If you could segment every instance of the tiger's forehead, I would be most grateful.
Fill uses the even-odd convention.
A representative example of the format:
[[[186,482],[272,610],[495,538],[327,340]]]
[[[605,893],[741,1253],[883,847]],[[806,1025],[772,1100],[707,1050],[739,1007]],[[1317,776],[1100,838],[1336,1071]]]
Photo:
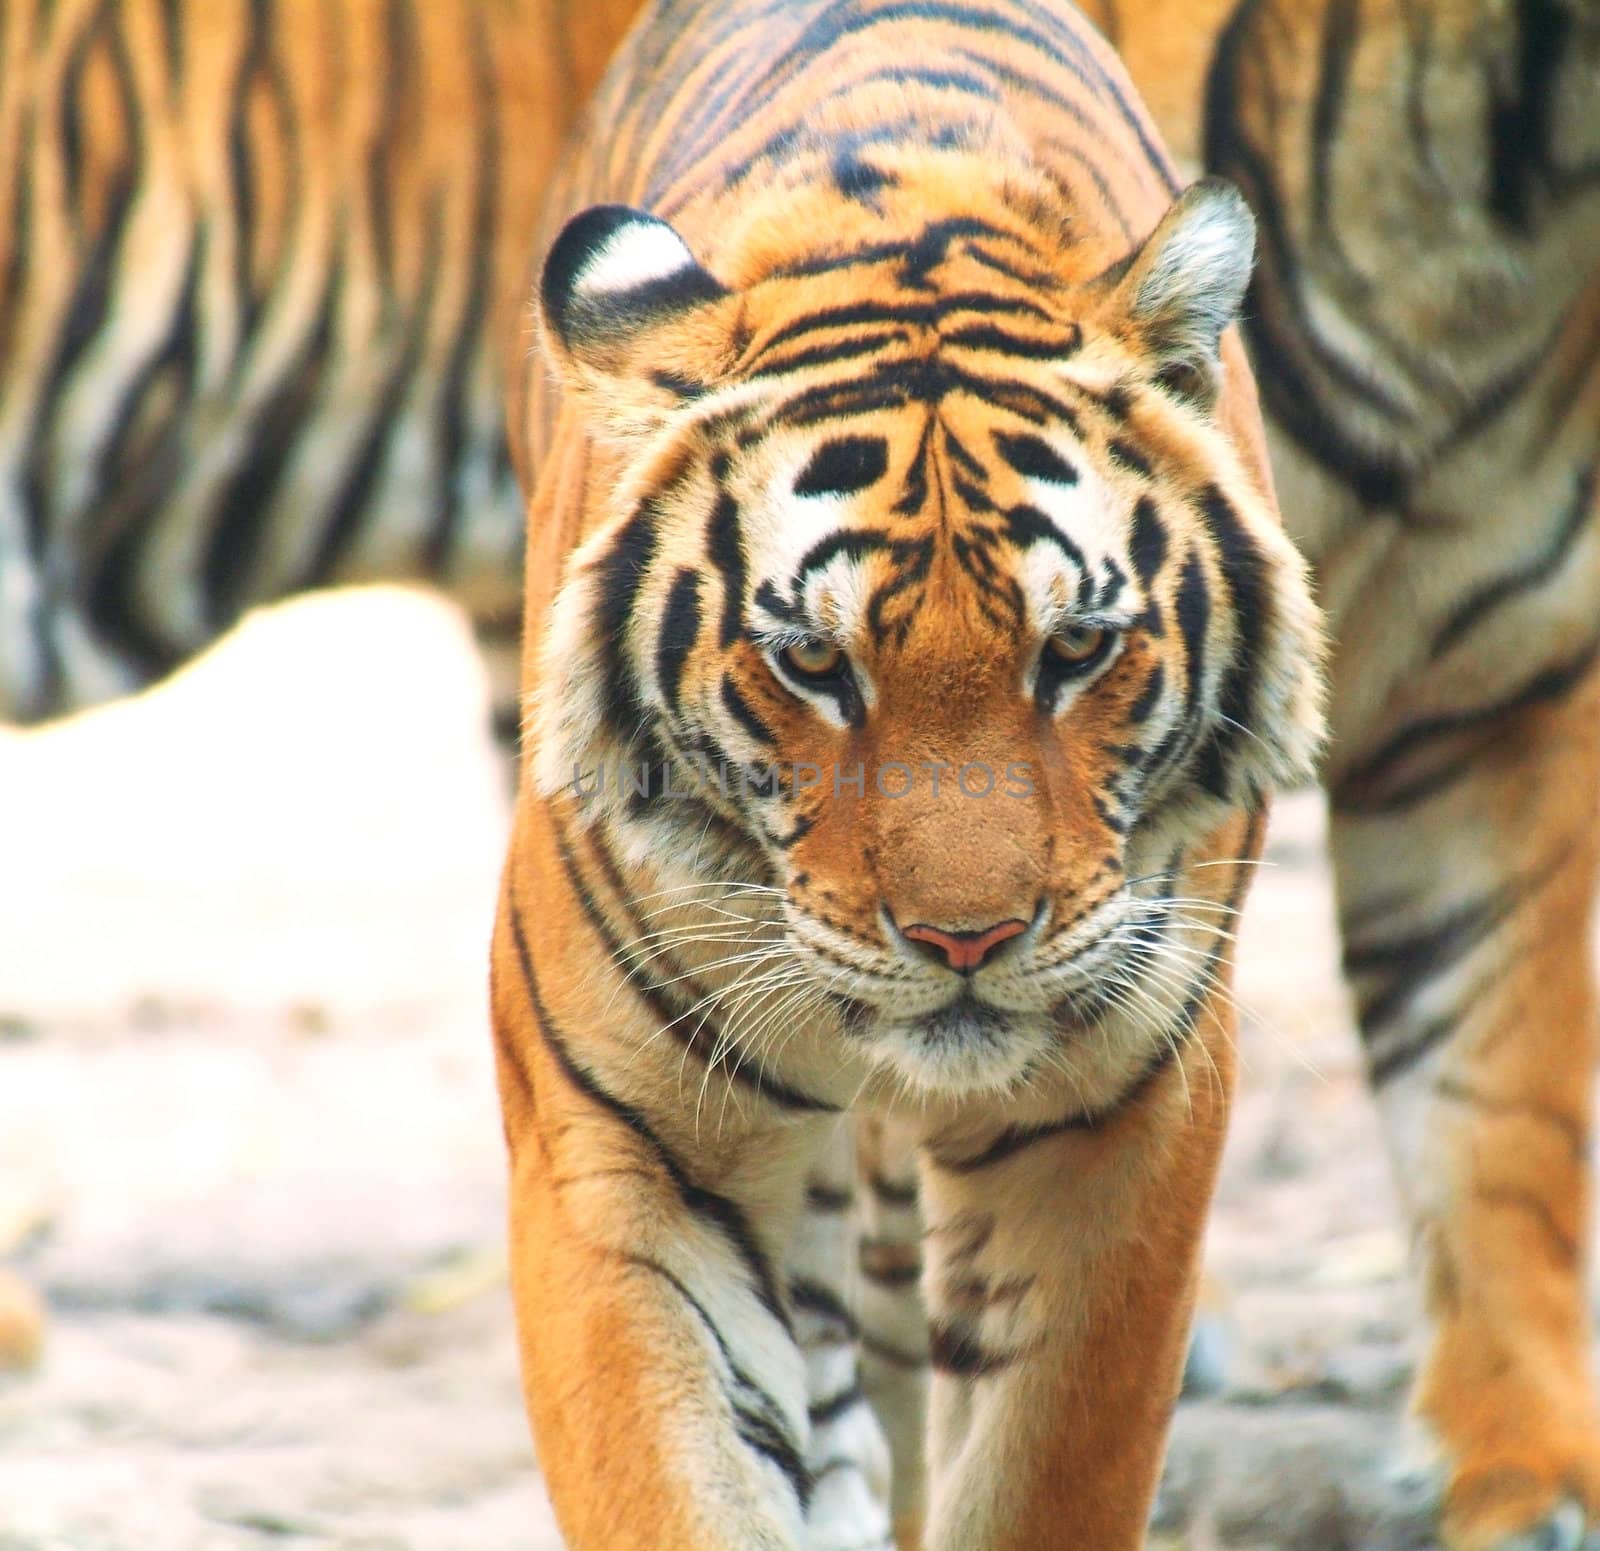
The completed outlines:
[[[1050,631],[1068,617],[1132,616],[1144,603],[1127,561],[1131,502],[1095,465],[1071,424],[1035,422],[981,403],[933,406],[913,403],[807,426],[776,426],[729,472],[742,515],[744,550],[754,583],[755,628],[820,633],[842,641],[903,645],[930,606],[948,622],[966,621],[974,635],[1008,639]]]
[[[730,459],[755,628],[824,634],[841,641],[903,644],[930,608],[948,622],[967,620],[972,644],[1047,633],[1070,617],[1136,616],[1144,601],[1128,555],[1136,493],[1127,489],[1103,400],[1076,379],[1104,379],[1102,333],[1071,315],[1081,304],[1050,270],[1034,234],[1018,233],[1008,210],[919,224],[917,237],[876,246],[864,237],[847,236],[796,271],[753,282],[739,332],[737,376],[747,409]]]
[[[855,245],[837,255],[822,254],[754,285],[745,296],[738,329],[738,371],[749,380],[814,380],[847,363],[846,382],[828,385],[937,399],[950,390],[986,380],[981,363],[957,358],[993,352],[1036,363],[1068,361],[1082,346],[1083,333],[1067,292],[1049,269],[1047,258],[1023,238],[972,220],[954,219],[924,224],[914,240]],[[788,412],[801,419],[812,405],[803,399]],[[829,390],[817,383],[817,401]]]

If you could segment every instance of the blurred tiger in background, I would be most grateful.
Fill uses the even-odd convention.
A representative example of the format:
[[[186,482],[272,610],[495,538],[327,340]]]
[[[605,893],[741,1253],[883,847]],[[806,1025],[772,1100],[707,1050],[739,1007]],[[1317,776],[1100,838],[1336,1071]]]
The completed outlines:
[[[505,448],[501,349],[517,349],[535,212],[561,142],[638,0],[8,0],[0,9],[0,721],[38,721],[151,683],[209,644],[248,608],[308,588],[379,579],[431,581],[465,605],[494,661],[505,660],[504,721],[514,729],[514,657],[520,629],[521,505]]]
[[[1589,0],[1102,1],[1094,10],[1184,147],[1245,191],[1259,223],[1258,265],[1243,316],[1267,418],[1278,494],[1289,529],[1313,563],[1335,643],[1327,781],[1345,966],[1420,1272],[1427,1332],[1414,1392],[1416,1463],[1435,1486],[1445,1541],[1456,1548],[1600,1545],[1600,1423],[1593,1385],[1588,1291],[1595,1016],[1592,938],[1600,751],[1600,6]]]
[[[250,607],[311,587],[383,578],[433,582],[466,607],[499,674],[502,732],[515,734],[523,514],[505,444],[502,348],[517,350],[535,211],[566,133],[636,0],[0,0],[0,722],[35,722],[151,683],[209,644]],[[39,1302],[0,1271],[0,1366],[37,1350]]]

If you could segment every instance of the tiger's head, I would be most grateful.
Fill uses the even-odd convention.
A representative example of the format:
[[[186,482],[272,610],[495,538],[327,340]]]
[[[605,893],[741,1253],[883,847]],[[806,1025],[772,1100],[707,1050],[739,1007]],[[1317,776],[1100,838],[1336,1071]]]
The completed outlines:
[[[541,295],[545,348],[614,478],[605,515],[572,557],[548,624],[535,732],[537,782],[666,878],[755,878],[778,890],[787,942],[872,1059],[922,1090],[961,1092],[1015,1085],[1073,1030],[1175,1002],[1181,985],[1160,950],[1177,946],[1183,856],[1232,812],[1310,774],[1320,739],[1319,628],[1302,564],[1220,420],[1223,340],[1250,274],[1254,226],[1231,186],[1207,181],[1190,187],[1136,252],[1088,275],[1067,231],[1023,219],[1004,202],[881,244],[839,237],[798,261],[754,240],[712,274],[668,223],[622,206],[593,207],[568,223],[547,257]]]

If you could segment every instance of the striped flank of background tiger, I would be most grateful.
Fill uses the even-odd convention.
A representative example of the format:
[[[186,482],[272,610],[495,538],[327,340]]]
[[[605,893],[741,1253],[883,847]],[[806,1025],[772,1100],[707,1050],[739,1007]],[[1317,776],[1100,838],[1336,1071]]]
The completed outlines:
[[[1594,1392],[1589,1288],[1591,1114],[1597,1033],[1592,942],[1600,821],[1600,8],[1589,0],[1317,0],[1243,0],[1220,19],[1206,69],[1204,152],[1207,166],[1238,181],[1258,214],[1261,253],[1246,315],[1287,523],[1311,559],[1335,639],[1328,780],[1344,955],[1366,1059],[1417,1251],[1427,1322],[1412,1404],[1449,1547],[1589,1546],[1600,1539],[1600,1413]]]
[[[520,466],[531,473],[527,680],[533,723],[496,927],[492,1000],[512,1175],[512,1275],[529,1406],[547,1482],[572,1551],[1012,1551],[1141,1545],[1173,1397],[1232,1073],[1231,934],[1273,789],[1311,774],[1320,739],[1320,630],[1301,561],[1280,529],[1235,317],[1249,276],[1254,227],[1238,192],[1215,180],[1182,188],[1118,60],[1070,6],[1038,0],[666,0],[625,43],[553,198],[539,292],[543,330],[510,417]]]
[[[514,646],[519,628],[522,507],[504,443],[500,348],[515,338],[534,213],[563,135],[637,0],[9,0],[0,10],[0,718],[34,720],[150,682],[204,646],[248,607],[308,587],[375,578],[435,581],[467,606],[484,636]]]

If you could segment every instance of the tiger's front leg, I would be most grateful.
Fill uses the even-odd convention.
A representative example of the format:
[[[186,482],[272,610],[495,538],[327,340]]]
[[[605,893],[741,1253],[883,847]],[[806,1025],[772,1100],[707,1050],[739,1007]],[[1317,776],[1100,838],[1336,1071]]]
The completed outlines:
[[[713,1109],[697,1128],[694,1102],[682,1103],[675,1080],[658,1081],[678,1060],[630,1061],[608,1026],[597,1017],[614,987],[563,973],[574,949],[571,913],[536,908],[514,855],[497,922],[492,1001],[511,1170],[511,1270],[526,1394],[544,1474],[570,1551],[882,1551],[888,1532],[855,1540],[811,1538],[807,1523],[816,1487],[807,1369],[793,1291],[779,1269],[800,1214],[808,1165],[835,1123]]]
[[[1191,1316],[1199,1247],[1225,1131],[1233,1080],[1233,1014],[1214,991],[1189,1045],[1111,1116],[1059,1129],[1005,1129],[983,1141],[931,1146],[924,1154],[923,1189],[928,1251],[925,1278],[934,1376],[930,1424],[932,1491],[928,1551],[1129,1551],[1143,1545]]]

